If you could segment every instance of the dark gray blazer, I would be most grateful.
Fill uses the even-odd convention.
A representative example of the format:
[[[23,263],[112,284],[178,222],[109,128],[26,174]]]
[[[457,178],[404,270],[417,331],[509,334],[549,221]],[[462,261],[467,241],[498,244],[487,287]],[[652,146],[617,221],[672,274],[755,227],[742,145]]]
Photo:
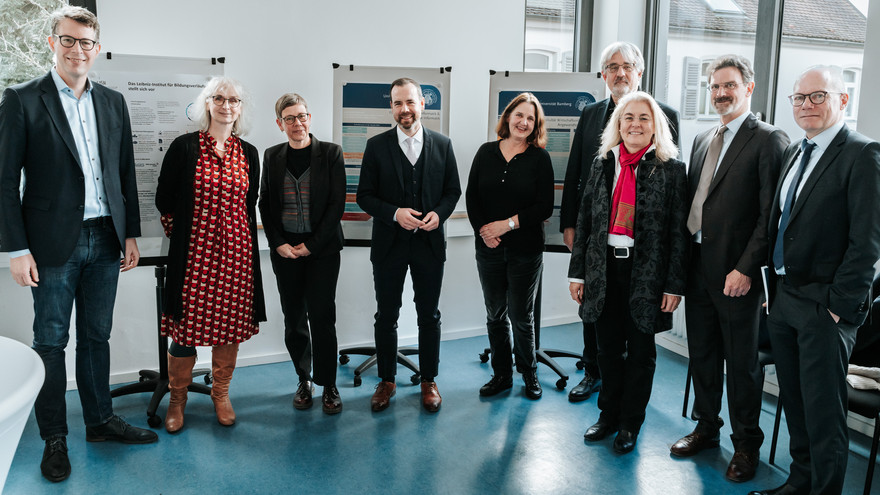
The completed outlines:
[[[723,290],[727,274],[734,269],[752,278],[754,286],[760,289],[760,267],[766,264],[767,242],[767,226],[783,153],[789,142],[787,134],[780,129],[760,121],[750,113],[729,145],[710,185],[702,213],[701,267],[711,289]],[[689,190],[687,204],[690,209],[698,185],[706,155],[716,127],[712,127],[695,137],[690,158],[688,173]]]
[[[400,227],[393,219],[394,212],[405,203],[401,154],[395,127],[370,139],[367,143],[362,162],[357,197],[358,205],[373,218],[370,261],[379,262],[388,254],[398,234],[413,235]],[[421,194],[423,214],[433,211],[439,216],[440,227],[427,233],[434,256],[441,261],[446,261],[445,222],[454,210],[461,193],[458,170],[451,143],[448,137],[425,128],[422,155],[425,159],[423,171]]]
[[[73,135],[65,114],[51,72],[43,76],[6,89],[0,102],[0,251],[7,252],[29,249],[38,265],[59,266],[66,262],[76,245],[82,225],[85,201],[84,177]],[[139,237],[141,233],[132,138],[128,110],[122,94],[92,81],[92,98],[96,116],[100,158],[107,201],[122,253],[126,238]],[[22,170],[26,178],[23,194],[19,191]]]
[[[604,121],[611,99],[608,98],[588,105],[584,108],[578,122],[572,143],[565,175],[560,214],[560,233],[566,228],[576,227],[580,201],[583,195],[584,187],[587,182],[591,165],[601,146],[601,138],[605,125]],[[678,131],[680,124],[679,112],[663,103],[657,102],[669,122],[672,139],[680,150],[680,143]]]
[[[672,328],[672,314],[659,311],[663,293],[684,295],[686,281],[687,231],[686,176],[684,163],[675,159],[665,162],[659,161],[652,150],[646,154],[637,169],[634,251],[631,286],[630,306],[633,320],[640,331],[647,333],[658,333]],[[584,321],[589,323],[597,321],[605,305],[607,244],[613,181],[616,162],[613,152],[609,151],[606,156],[594,160],[581,205],[570,262],[568,277],[585,280],[580,316]]]
[[[844,126],[832,141],[805,182],[793,206],[785,234],[784,255],[786,278],[806,296],[854,325],[863,324],[871,305],[869,295],[874,273],[874,264],[880,257],[880,144]],[[799,161],[799,141],[789,145],[783,158],[783,168],[772,205],[769,227],[769,252],[768,265],[772,266],[772,251],[775,244],[781,212],[779,205],[780,190],[786,174]]]

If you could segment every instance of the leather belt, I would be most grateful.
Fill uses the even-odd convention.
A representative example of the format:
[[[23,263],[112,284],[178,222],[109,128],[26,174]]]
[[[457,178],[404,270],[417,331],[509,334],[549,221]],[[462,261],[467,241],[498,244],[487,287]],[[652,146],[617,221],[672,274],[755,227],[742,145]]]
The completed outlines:
[[[615,258],[622,259],[630,258],[633,253],[633,248],[629,247],[624,247],[608,246],[609,251],[612,253]]]
[[[96,217],[84,220],[82,223],[82,228],[108,226],[112,225],[112,218],[109,216],[103,216],[101,217]]]

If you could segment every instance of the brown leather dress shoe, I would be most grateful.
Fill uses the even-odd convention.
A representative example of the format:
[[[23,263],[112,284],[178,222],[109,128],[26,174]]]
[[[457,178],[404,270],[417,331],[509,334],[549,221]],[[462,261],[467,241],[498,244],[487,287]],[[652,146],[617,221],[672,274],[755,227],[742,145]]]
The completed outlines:
[[[670,449],[671,454],[680,457],[689,457],[695,455],[705,449],[718,447],[720,442],[718,431],[714,435],[706,434],[695,431],[678,440]]]
[[[436,382],[421,382],[421,392],[422,404],[425,409],[430,412],[436,412],[440,409],[442,400],[437,387]]]
[[[371,399],[371,408],[373,412],[378,412],[387,408],[390,404],[390,398],[394,396],[396,392],[396,384],[393,382],[381,381],[377,386],[375,391]]]
[[[332,415],[341,412],[342,408],[342,402],[337,387],[334,385],[324,387],[322,395],[322,409],[324,413]]]
[[[750,480],[755,476],[757,467],[759,463],[759,451],[736,451],[733,456],[726,472],[726,478],[731,481],[738,482],[744,482]]]
[[[294,409],[305,410],[311,408],[313,404],[313,399],[314,387],[311,381],[306,380],[299,382],[298,387],[294,395],[293,404]]]

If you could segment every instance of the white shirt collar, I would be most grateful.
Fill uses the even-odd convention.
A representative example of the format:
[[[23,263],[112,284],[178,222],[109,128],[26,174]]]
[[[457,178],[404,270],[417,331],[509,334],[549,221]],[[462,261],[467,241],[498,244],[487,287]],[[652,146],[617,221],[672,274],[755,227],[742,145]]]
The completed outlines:
[[[68,86],[68,85],[61,77],[58,73],[56,67],[53,67],[50,71],[54,82],[59,92],[64,92],[66,89],[70,94],[74,94],[73,89]],[[92,86],[90,79],[87,78],[86,83],[85,89],[83,93],[84,94],[90,93]]]
[[[396,128],[397,132],[398,142],[401,147],[405,146],[405,142],[410,136],[406,135],[400,127],[399,124]],[[412,136],[414,140],[414,144],[423,142],[424,129],[423,125],[420,124],[418,131]]]
[[[739,129],[751,113],[750,111],[747,111],[727,124],[726,125],[730,136],[735,136]]]
[[[828,149],[832,140],[833,140],[845,124],[843,120],[841,121],[815,136],[811,139],[807,140],[815,144],[816,144],[819,149],[823,150]]]

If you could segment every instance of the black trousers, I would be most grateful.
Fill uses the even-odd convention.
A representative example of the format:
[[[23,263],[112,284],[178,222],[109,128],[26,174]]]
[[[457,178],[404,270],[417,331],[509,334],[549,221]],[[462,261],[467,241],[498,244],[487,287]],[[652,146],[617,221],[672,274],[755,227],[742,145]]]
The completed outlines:
[[[600,372],[598,364],[598,349],[596,324],[592,322],[591,323],[583,322],[583,335],[584,347],[582,357],[585,372],[594,378],[600,378]]]
[[[522,253],[502,247],[492,249],[476,249],[476,259],[487,315],[487,329],[491,351],[492,367],[496,376],[510,376],[512,372],[512,351],[515,355],[516,368],[519,373],[534,373],[538,367],[535,352],[535,300],[543,265],[543,253]],[[513,330],[513,345],[511,350],[511,326]]]
[[[340,252],[318,257],[312,255],[295,259],[283,258],[273,250],[270,255],[280,297],[285,327],[285,343],[300,381],[312,380],[320,386],[334,385],[336,381],[336,358],[337,348],[335,295],[340,266]],[[314,373],[310,372],[314,363]]]
[[[806,493],[841,493],[848,459],[847,395],[846,375],[849,357],[855,341],[857,326],[844,321],[834,322],[826,307],[806,297],[796,288],[780,280],[768,319],[768,330],[775,360],[781,399],[790,435],[790,450],[792,461],[788,483]]]
[[[444,262],[435,257],[425,234],[417,232],[399,236],[385,259],[373,263],[373,273],[377,304],[377,311],[375,315],[374,334],[376,344],[378,375],[384,381],[394,381],[397,368],[398,321],[402,299],[403,288],[406,275],[410,270],[417,316],[419,355],[419,368],[423,381],[432,381],[438,375],[440,339],[440,312],[438,307],[444,268]]]
[[[762,399],[763,371],[758,362],[758,342],[762,289],[760,280],[754,280],[748,293],[741,297],[727,297],[722,289],[709,289],[703,272],[699,244],[692,251],[685,306],[689,355],[695,392],[694,415],[698,419],[697,431],[709,435],[716,434],[722,424],[716,422],[721,409],[725,372],[724,363],[727,363],[726,373],[727,397],[734,449],[738,451],[758,451],[765,437],[759,426]]]
[[[596,324],[598,343],[598,362],[603,383],[597,402],[600,412],[600,420],[613,424],[618,424],[620,429],[638,433],[645,418],[645,412],[652,390],[654,372],[656,367],[655,336],[638,330],[632,318],[630,308],[630,282],[632,274],[632,258],[619,259],[608,253],[606,279],[607,283],[605,304]]]

